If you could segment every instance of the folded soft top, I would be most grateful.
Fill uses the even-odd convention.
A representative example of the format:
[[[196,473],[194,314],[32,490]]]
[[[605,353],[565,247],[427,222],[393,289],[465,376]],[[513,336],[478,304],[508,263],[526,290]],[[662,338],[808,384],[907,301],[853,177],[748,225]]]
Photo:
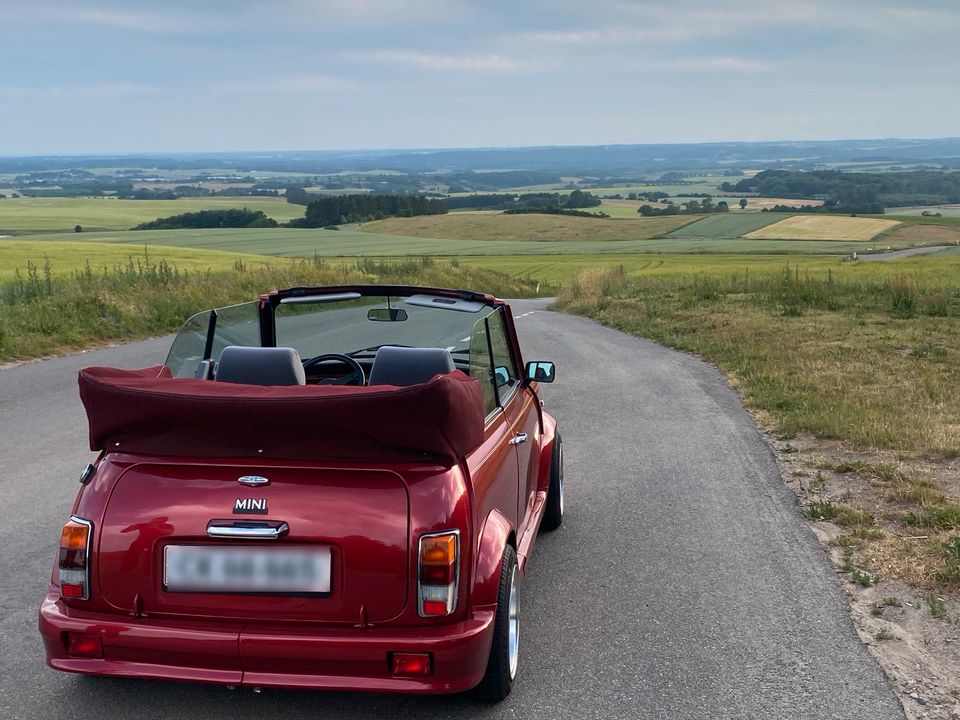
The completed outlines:
[[[482,442],[484,421],[482,393],[479,381],[459,371],[434,376],[430,381],[406,387],[383,386],[365,387],[321,385],[269,387],[172,377],[167,367],[159,366],[136,371],[101,367],[85,368],[79,375],[80,395],[87,412],[91,449],[173,456],[403,462],[431,458],[451,466]]]

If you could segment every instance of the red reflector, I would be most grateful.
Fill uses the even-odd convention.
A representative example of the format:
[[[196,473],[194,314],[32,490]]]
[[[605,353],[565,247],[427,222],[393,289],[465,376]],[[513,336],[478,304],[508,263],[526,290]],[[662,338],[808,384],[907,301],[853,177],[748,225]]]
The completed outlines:
[[[423,600],[423,615],[447,615],[447,603],[444,601],[439,601]]]
[[[85,589],[83,585],[79,584],[63,583],[61,586],[61,596],[68,598],[83,598],[85,594]]]
[[[407,653],[395,653],[392,655],[391,672],[395,675],[423,676],[431,674],[432,669],[432,665],[430,653],[419,654]]]
[[[67,651],[69,655],[79,657],[85,657],[98,658],[103,656],[103,648],[101,638],[99,635],[76,633],[68,633],[67,640]]]

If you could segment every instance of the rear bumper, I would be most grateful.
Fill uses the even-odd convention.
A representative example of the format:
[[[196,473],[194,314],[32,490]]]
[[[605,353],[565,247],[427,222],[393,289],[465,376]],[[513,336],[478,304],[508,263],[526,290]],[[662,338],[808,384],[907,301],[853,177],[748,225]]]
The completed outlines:
[[[485,671],[491,645],[494,614],[493,608],[475,612],[470,619],[453,624],[410,628],[347,628],[253,625],[246,623],[157,620],[81,612],[65,607],[53,590],[40,607],[39,628],[45,647],[48,666],[57,670],[96,675],[167,679],[245,686],[420,693],[449,693],[467,690],[479,683]],[[392,675],[388,657],[395,652],[432,653],[432,673],[427,677],[400,677]],[[103,658],[71,657],[66,650],[66,632],[100,636],[103,646]]]

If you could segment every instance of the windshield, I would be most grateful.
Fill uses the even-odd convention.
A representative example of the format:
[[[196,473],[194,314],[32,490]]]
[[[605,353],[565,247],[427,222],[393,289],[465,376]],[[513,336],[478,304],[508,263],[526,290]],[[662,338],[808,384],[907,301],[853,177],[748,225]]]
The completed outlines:
[[[448,349],[456,360],[460,355],[466,361],[474,325],[494,309],[474,302],[466,305],[467,312],[442,305],[422,305],[423,295],[406,298],[380,296],[355,299],[317,305],[281,304],[275,309],[277,345],[295,347],[304,359],[326,353],[341,353],[360,358],[373,356],[381,345],[403,345],[413,347],[436,347]]]
[[[276,345],[295,348],[303,360],[329,353],[345,354],[360,360],[371,360],[382,345],[441,348],[449,351],[458,367],[466,371],[478,364],[477,355],[487,355],[487,342],[483,322],[495,309],[482,303],[426,295],[396,296],[360,296],[357,292],[334,296],[316,296],[301,298],[287,298],[275,307]],[[166,361],[175,377],[193,377],[203,359],[218,359],[223,348],[230,345],[259,346],[260,340],[257,301],[199,313],[188,320],[177,335]],[[207,335],[213,323],[213,336]],[[471,345],[474,358],[471,364]]]

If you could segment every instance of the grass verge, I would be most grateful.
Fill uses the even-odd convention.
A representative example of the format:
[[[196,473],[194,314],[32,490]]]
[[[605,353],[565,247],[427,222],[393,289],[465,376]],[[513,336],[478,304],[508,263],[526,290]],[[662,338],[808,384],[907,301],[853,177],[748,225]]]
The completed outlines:
[[[960,351],[955,339],[960,336],[960,269],[950,259],[868,267],[849,262],[837,270],[782,266],[779,272],[678,273],[657,275],[632,274],[608,268],[584,271],[561,295],[557,305],[609,325],[706,358],[726,372],[746,402],[777,435],[793,439],[781,448],[798,476],[810,478],[799,494],[805,517],[842,527],[848,539],[842,569],[858,585],[874,584],[876,577],[898,577],[918,587],[960,587],[960,503],[934,471],[955,465],[960,453]],[[830,443],[844,452],[844,461],[815,464],[801,471],[796,438],[810,437],[814,449]],[[934,469],[928,477],[908,469],[894,458],[917,459]],[[868,455],[892,458],[881,462],[864,460]]]
[[[279,287],[382,282],[474,289],[480,289],[505,297],[535,296],[537,283],[511,277],[495,271],[452,264],[435,264],[431,258],[386,263],[363,259],[335,265],[320,259],[283,262],[274,267],[250,267],[241,260],[229,271],[186,271],[162,258],[158,260],[145,253],[113,268],[89,266],[61,275],[49,264],[31,265],[25,273],[0,286],[0,362],[28,359],[111,341],[129,340],[175,331],[188,316],[200,310],[254,299],[259,294]],[[544,295],[553,289],[541,288]]]

